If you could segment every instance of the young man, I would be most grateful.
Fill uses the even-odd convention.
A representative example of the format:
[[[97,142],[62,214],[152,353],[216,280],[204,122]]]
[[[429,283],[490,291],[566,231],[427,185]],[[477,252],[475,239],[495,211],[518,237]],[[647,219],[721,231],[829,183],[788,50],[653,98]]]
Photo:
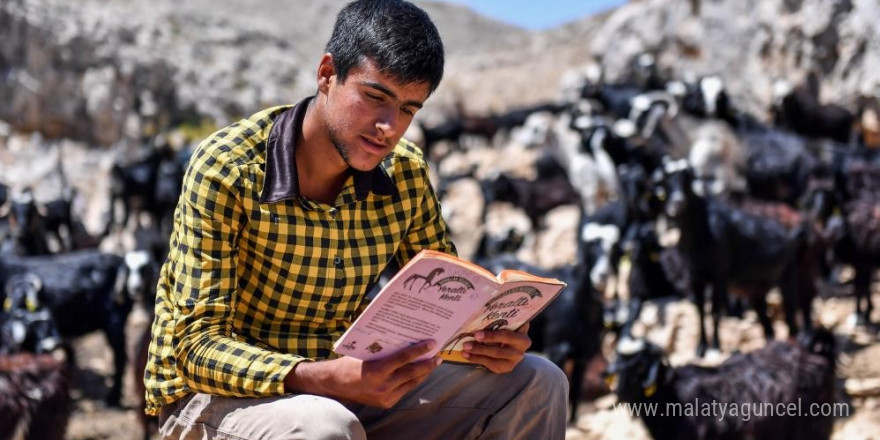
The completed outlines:
[[[148,413],[160,415],[160,432],[167,438],[301,439],[486,438],[560,439],[564,437],[567,385],[564,375],[548,361],[525,353],[530,344],[526,330],[486,332],[469,350],[469,358],[485,368],[440,363],[438,359],[413,361],[439,341],[426,341],[375,362],[335,356],[330,348],[363,307],[365,294],[391,260],[403,265],[423,248],[455,252],[418,148],[400,138],[442,77],[443,47],[436,29],[424,11],[403,0],[358,0],[342,9],[317,71],[317,94],[294,105],[269,109],[216,132],[195,150],[176,212],[170,254],[161,271],[146,378]]]

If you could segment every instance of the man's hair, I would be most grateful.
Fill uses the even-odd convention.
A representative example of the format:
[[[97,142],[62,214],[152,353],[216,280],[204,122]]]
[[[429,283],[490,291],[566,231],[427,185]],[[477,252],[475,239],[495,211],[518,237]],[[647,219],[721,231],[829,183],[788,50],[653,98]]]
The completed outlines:
[[[324,50],[332,55],[337,76],[340,82],[345,82],[351,69],[357,67],[366,59],[372,60],[380,71],[405,84],[416,82],[427,82],[430,86],[430,92],[434,91],[442,79],[444,62],[444,50],[438,31],[426,12],[409,2],[402,0],[357,0],[348,4],[337,16],[332,35]]]

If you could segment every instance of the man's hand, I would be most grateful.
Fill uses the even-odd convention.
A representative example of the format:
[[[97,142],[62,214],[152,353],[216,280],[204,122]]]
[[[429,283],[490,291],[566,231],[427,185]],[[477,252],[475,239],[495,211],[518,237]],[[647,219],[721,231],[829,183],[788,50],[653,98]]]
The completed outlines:
[[[474,334],[476,342],[468,342],[464,344],[463,356],[470,361],[481,365],[495,373],[506,373],[512,371],[517,364],[523,359],[525,352],[531,345],[531,341],[527,334],[529,326],[527,322],[515,332],[510,330],[484,331],[479,331]]]
[[[415,359],[431,350],[435,345],[435,341],[424,341],[379,360],[364,361],[349,356],[327,361],[299,363],[285,379],[285,389],[290,392],[316,394],[387,409],[391,407],[426,378],[440,363],[440,357],[415,362]]]

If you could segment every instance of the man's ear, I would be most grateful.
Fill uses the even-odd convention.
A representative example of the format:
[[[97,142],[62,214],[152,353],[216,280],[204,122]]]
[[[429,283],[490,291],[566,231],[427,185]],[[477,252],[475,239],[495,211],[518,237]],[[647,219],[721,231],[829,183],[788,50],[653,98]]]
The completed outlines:
[[[336,71],[332,54],[326,52],[321,58],[317,71],[317,83],[319,92],[326,94],[328,93],[331,82],[335,81]]]

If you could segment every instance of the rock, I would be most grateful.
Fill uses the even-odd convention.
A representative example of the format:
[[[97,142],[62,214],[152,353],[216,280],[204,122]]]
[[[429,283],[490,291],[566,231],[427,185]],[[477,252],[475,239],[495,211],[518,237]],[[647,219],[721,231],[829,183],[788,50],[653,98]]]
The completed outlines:
[[[858,379],[854,378],[852,379],[847,379],[844,386],[847,394],[852,397],[867,397],[880,396],[880,378]]]

